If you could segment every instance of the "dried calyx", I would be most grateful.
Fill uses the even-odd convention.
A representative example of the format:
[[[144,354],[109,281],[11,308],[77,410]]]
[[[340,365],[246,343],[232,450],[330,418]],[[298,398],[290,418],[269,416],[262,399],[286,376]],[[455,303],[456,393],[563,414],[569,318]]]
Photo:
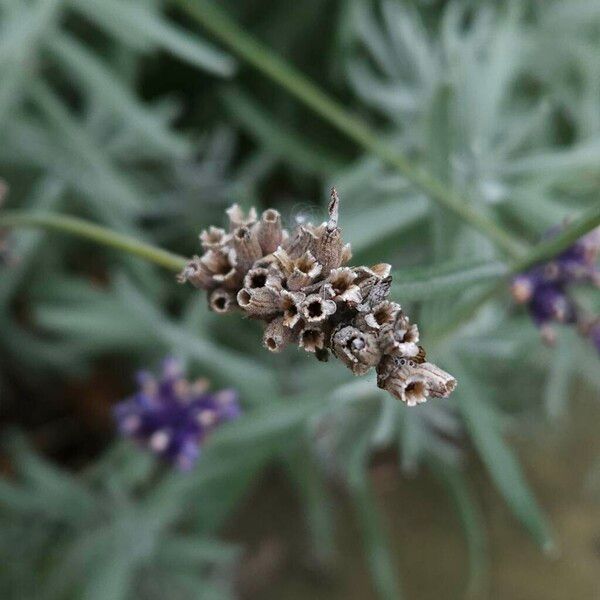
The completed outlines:
[[[339,226],[339,197],[332,189],[328,220],[320,225],[303,224],[290,233],[282,227],[280,214],[269,208],[259,218],[253,208],[247,216],[236,204],[227,210],[230,231],[213,227],[201,233],[200,237],[205,254],[192,259],[179,275],[179,282],[188,282],[207,291],[211,309],[222,314],[237,309],[250,317],[266,322],[263,344],[269,351],[279,352],[289,344],[294,344],[326,361],[330,352],[358,376],[376,367],[378,385],[411,407],[424,401],[429,397],[448,397],[456,385],[456,380],[438,367],[425,361],[425,351],[419,344],[419,332],[397,303],[388,300],[391,284],[390,265],[383,263],[372,266],[346,266],[351,257],[350,245],[344,244]]]

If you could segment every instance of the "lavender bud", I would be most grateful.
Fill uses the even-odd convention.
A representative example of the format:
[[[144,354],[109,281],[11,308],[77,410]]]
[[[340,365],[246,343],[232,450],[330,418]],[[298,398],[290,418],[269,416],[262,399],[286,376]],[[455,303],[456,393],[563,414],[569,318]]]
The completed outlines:
[[[528,274],[522,274],[513,278],[510,290],[512,295],[516,302],[522,304],[530,301],[534,293],[536,282],[532,276]]]
[[[538,326],[540,326],[551,321],[557,321],[563,323],[573,322],[575,319],[575,309],[571,301],[559,285],[545,283],[537,286],[529,305],[529,309],[533,319]]]

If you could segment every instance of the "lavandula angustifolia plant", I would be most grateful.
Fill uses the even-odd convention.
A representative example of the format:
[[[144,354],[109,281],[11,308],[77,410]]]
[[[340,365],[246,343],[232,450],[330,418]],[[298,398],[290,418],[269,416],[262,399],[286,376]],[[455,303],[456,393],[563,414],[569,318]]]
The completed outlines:
[[[600,288],[600,270],[596,263],[600,248],[600,227],[582,237],[552,260],[531,269],[514,277],[511,286],[512,295],[518,303],[526,304],[533,321],[540,329],[543,340],[550,344],[555,341],[556,335],[552,323],[575,324],[588,336],[598,349],[597,336],[597,321],[589,322],[589,317],[580,311],[569,291],[570,286],[581,284],[589,284]],[[557,234],[561,229],[556,228],[547,234],[551,237]]]
[[[237,392],[228,388],[215,392],[208,392],[208,381],[201,379],[191,382],[185,379],[181,363],[175,359],[169,358],[163,362],[161,376],[157,379],[151,373],[143,371],[138,374],[139,391],[132,397],[117,404],[113,410],[120,432],[147,447],[153,452],[182,470],[186,471],[192,468],[200,455],[201,446],[209,434],[222,424],[238,417],[241,413]]]
[[[356,375],[364,375],[375,366],[378,385],[409,406],[425,402],[428,397],[448,397],[457,384],[453,377],[425,359],[425,351],[419,344],[419,332],[397,303],[388,300],[391,284],[390,265],[383,263],[372,266],[345,267],[351,257],[350,244],[344,244],[338,222],[339,198],[334,188],[331,192],[328,221],[316,226],[310,223],[301,224],[291,234],[282,227],[280,214],[272,209],[266,210],[258,220],[254,207],[246,216],[236,204],[228,210],[229,231],[212,227],[199,235],[205,252],[202,257],[193,257],[180,274],[179,280],[207,290],[210,308],[219,314],[241,309],[247,316],[267,322],[262,342],[269,351],[280,352],[290,341],[322,360],[327,360],[330,351]]]

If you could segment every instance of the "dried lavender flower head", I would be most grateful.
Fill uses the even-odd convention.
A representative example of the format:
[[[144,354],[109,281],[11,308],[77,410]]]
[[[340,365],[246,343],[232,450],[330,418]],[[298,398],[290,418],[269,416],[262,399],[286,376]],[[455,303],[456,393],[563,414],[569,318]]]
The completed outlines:
[[[600,270],[597,264],[597,259],[600,252],[600,226],[582,237],[552,260],[533,268],[514,277],[511,283],[511,293],[517,303],[526,305],[533,321],[539,327],[543,340],[548,343],[553,343],[556,336],[553,323],[576,324],[582,329],[584,316],[580,314],[574,301],[569,292],[571,285],[586,284],[600,287]],[[553,237],[561,231],[561,227],[555,227],[546,234],[545,238]]]
[[[241,413],[237,392],[228,388],[215,392],[208,392],[208,381],[201,379],[191,382],[185,379],[181,365],[177,360],[170,358],[163,362],[161,375],[158,379],[148,372],[138,373],[139,390],[131,397],[115,405],[113,412],[120,433],[124,436],[132,439],[181,470],[188,471],[193,467],[200,455],[202,445],[206,439],[219,425],[237,418]]]
[[[259,220],[253,208],[247,215],[236,205],[227,210],[230,234],[213,226],[200,234],[205,253],[192,259],[177,278],[181,282],[187,281],[207,291],[211,309],[220,313],[239,310],[249,317],[265,322],[263,345],[268,351],[279,352],[291,343],[325,361],[330,352],[356,375],[362,375],[376,367],[379,386],[410,406],[422,402],[429,396],[448,397],[456,385],[454,378],[425,360],[425,351],[419,344],[419,332],[397,304],[388,300],[391,286],[390,264],[354,267],[347,265],[352,256],[350,245],[344,243],[339,223],[339,196],[332,189],[327,220],[318,225],[303,221],[290,232],[283,228],[280,214],[272,209],[265,210]]]

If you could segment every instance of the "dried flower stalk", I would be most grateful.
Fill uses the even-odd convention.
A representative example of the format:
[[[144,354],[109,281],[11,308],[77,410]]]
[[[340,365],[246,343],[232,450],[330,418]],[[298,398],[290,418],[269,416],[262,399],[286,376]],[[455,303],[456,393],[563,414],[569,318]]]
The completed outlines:
[[[378,385],[409,406],[415,406],[430,397],[448,397],[456,385],[456,379],[425,359],[425,351],[419,344],[419,327],[411,323],[398,304],[388,299],[391,287],[390,264],[382,263],[372,266],[345,266],[351,257],[350,244],[344,244],[339,224],[339,196],[332,189],[328,220],[320,225],[306,224],[297,227],[291,234],[282,227],[280,214],[272,209],[266,210],[258,221],[255,208],[246,215],[236,204],[227,210],[230,231],[213,227],[200,235],[205,254],[201,257],[193,257],[177,278],[182,283],[187,281],[208,292],[210,309],[224,314],[238,308],[248,316],[266,322],[263,344],[271,352],[279,352],[289,344],[295,344],[320,360],[326,360],[330,351],[356,375],[362,375],[376,367]]]

